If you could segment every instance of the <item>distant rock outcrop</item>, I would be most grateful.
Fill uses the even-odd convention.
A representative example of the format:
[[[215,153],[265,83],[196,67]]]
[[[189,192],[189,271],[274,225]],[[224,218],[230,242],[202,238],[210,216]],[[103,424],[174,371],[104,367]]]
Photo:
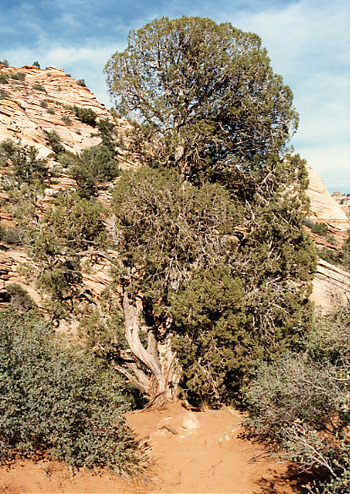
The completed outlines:
[[[308,166],[309,184],[307,192],[310,199],[311,219],[318,222],[326,223],[328,226],[331,234],[342,236],[346,231],[350,229],[350,224],[349,219],[344,211],[336,200],[330,194],[327,190],[321,178],[315,170]]]
[[[345,213],[350,222],[350,193],[348,194],[343,194],[339,192],[334,192],[332,195],[333,199],[338,203]]]

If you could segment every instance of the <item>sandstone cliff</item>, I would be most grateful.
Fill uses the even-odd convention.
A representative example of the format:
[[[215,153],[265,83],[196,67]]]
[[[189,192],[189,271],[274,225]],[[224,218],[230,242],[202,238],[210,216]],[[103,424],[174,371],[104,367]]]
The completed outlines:
[[[307,193],[310,200],[311,219],[315,221],[325,223],[328,225],[330,233],[341,238],[346,236],[346,231],[350,229],[350,224],[349,219],[344,211],[334,197],[331,196],[327,190],[321,178],[315,170],[308,166],[309,182]]]
[[[348,194],[343,194],[339,192],[334,192],[332,195],[333,199],[338,203],[345,213],[350,222],[350,193]]]

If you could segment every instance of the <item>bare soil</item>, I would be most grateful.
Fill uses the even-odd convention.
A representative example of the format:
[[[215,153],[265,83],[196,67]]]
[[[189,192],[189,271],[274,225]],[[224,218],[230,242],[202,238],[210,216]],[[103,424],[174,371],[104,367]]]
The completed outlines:
[[[289,494],[302,492],[297,488],[297,479],[290,474],[290,466],[264,458],[262,447],[242,438],[241,414],[234,409],[212,410],[193,412],[184,408],[178,403],[160,410],[128,414],[127,419],[138,439],[149,444],[152,466],[144,477],[130,483],[107,471],[94,472],[83,470],[74,475],[61,463],[45,461],[35,462],[27,460],[18,461],[10,468],[0,467],[0,493],[133,493],[137,494],[156,493],[220,493],[243,494]]]

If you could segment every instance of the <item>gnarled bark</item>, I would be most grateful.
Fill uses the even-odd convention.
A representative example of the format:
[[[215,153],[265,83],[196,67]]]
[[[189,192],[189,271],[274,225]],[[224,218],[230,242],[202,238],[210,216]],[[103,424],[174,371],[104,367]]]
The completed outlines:
[[[180,369],[176,359],[176,355],[171,348],[171,335],[167,336],[161,345],[157,341],[152,330],[148,334],[148,344],[146,349],[141,342],[140,337],[140,325],[139,312],[136,299],[132,294],[124,291],[123,301],[123,305],[125,321],[125,335],[130,349],[137,363],[129,364],[129,368],[133,371],[133,375],[120,366],[119,369],[129,380],[138,389],[147,395],[152,406],[158,406],[170,401],[171,402],[176,401],[178,394],[178,386],[180,379]],[[141,364],[141,367],[147,368],[145,373],[137,364]]]

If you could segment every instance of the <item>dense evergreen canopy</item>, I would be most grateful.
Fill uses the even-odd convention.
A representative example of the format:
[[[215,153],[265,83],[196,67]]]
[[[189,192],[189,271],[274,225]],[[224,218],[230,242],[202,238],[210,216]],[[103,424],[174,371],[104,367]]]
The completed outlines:
[[[245,169],[263,166],[265,159],[272,153],[280,153],[297,126],[297,115],[292,106],[292,92],[283,82],[281,77],[273,73],[266,50],[261,47],[261,40],[257,35],[240,31],[229,23],[217,24],[211,20],[203,18],[182,17],[174,20],[160,18],[129,34],[127,48],[122,52],[116,52],[106,65],[107,81],[118,112],[123,116],[130,116],[134,121],[134,149],[141,157],[144,163],[161,166],[176,166],[184,176],[197,175],[203,170],[219,171],[239,165]]]

